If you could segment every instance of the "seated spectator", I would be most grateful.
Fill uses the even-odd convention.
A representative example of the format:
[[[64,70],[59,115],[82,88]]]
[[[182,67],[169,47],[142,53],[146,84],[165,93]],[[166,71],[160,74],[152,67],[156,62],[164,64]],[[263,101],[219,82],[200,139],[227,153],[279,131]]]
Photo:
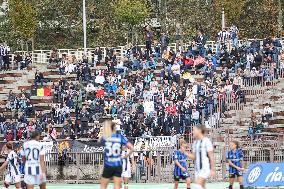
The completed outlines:
[[[177,61],[175,61],[171,68],[172,73],[173,77],[173,81],[179,84],[180,82],[180,78],[181,72],[180,63],[179,65]]]
[[[184,70],[188,70],[192,68],[194,65],[194,61],[191,55],[190,56],[186,56],[184,59]]]
[[[43,74],[44,73],[42,73],[37,70],[35,74],[35,78],[34,83],[35,87],[37,87],[37,83],[40,83],[42,88],[43,86],[43,82],[45,82],[45,80]]]
[[[94,93],[94,92],[96,89],[92,83],[88,83],[85,89],[86,93],[86,98],[91,94],[89,93]]]
[[[266,122],[264,121],[268,122],[273,116],[273,111],[271,107],[269,106],[271,105],[266,104],[263,110],[262,118],[262,122]]]
[[[104,91],[100,86],[96,93],[96,98],[104,98]]]
[[[197,69],[202,69],[200,68],[204,67],[205,63],[206,63],[206,59],[200,55],[198,55],[196,59],[194,61],[194,67]]]
[[[200,115],[199,111],[197,111],[195,107],[194,109],[193,107],[192,112],[191,120],[194,125],[196,125],[200,123]]]

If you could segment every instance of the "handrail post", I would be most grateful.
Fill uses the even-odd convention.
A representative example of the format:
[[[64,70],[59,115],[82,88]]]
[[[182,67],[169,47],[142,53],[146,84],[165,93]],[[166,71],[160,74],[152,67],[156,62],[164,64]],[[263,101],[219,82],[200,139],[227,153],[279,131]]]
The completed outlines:
[[[77,167],[76,166],[77,171],[76,169],[77,175],[77,180],[76,182],[78,185],[79,181],[79,172],[80,160],[80,156],[77,151],[76,155],[76,159]]]
[[[160,184],[161,180],[161,156],[160,151],[157,151],[157,161],[156,170],[158,174],[158,181]]]

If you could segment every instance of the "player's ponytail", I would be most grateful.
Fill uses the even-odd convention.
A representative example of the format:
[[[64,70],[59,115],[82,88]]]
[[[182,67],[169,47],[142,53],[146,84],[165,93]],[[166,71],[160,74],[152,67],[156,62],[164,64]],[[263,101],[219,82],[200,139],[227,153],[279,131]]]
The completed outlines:
[[[104,120],[103,127],[103,138],[107,140],[107,139],[111,137],[114,132],[116,131],[115,124],[116,123],[114,123],[110,120],[106,120],[105,122]]]

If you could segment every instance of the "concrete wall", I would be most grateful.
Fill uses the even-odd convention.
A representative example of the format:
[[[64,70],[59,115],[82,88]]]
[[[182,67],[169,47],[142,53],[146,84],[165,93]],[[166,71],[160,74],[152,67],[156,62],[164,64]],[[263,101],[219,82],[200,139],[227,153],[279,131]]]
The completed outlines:
[[[67,165],[55,165],[49,166],[47,172],[47,176],[48,180],[55,180],[59,181],[70,180],[99,180],[101,173],[101,166],[95,165],[82,165],[78,166],[74,164],[71,164]]]

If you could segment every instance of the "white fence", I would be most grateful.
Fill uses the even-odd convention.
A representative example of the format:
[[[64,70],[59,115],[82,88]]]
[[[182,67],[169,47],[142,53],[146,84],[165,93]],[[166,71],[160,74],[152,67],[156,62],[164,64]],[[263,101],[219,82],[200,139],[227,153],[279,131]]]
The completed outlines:
[[[33,64],[48,64],[52,50],[35,50],[34,51],[30,53],[32,57]],[[75,57],[79,60],[83,58],[84,54],[84,50],[82,49],[57,49],[60,56],[63,54],[71,55],[75,55]],[[114,51],[118,59],[124,57],[128,48],[128,46],[119,46],[117,47],[113,47]],[[215,41],[207,41],[205,47],[211,49],[214,53],[216,50],[217,46],[217,42]],[[93,53],[95,50],[95,48],[88,48],[87,51],[86,56],[88,60],[92,60]],[[103,61],[107,54],[107,47],[100,47],[102,52],[102,55]],[[176,43],[172,43],[167,47],[176,51],[178,47]],[[240,47],[243,43],[245,42],[241,40],[238,41],[238,42]],[[228,43],[228,48],[231,49],[232,45],[231,43]],[[189,44],[184,44],[184,48],[188,48]],[[10,59],[14,60],[14,54],[12,54]],[[145,49],[145,45],[140,45],[138,46]],[[254,39],[249,39],[248,41],[249,43]],[[281,43],[283,44],[283,39],[280,39]],[[18,51],[20,53],[24,53],[26,52]],[[261,42],[262,44],[262,40],[258,40]]]

